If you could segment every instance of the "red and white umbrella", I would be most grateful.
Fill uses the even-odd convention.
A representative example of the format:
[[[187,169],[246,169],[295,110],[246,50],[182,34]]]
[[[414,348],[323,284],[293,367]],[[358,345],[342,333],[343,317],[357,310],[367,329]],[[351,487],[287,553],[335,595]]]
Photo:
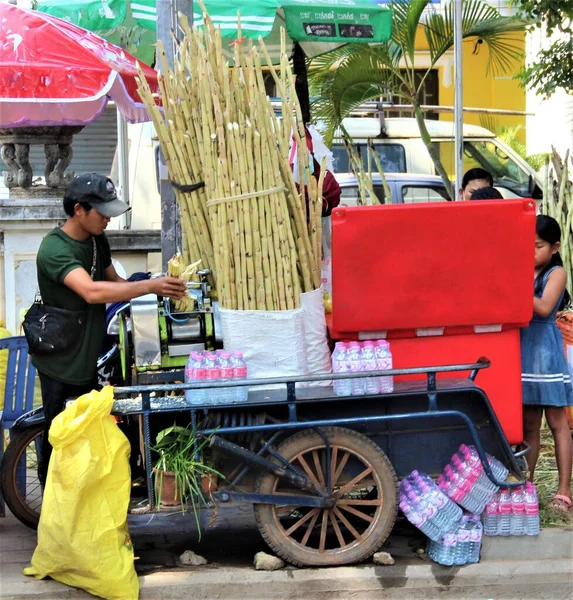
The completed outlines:
[[[131,123],[148,121],[150,117],[137,92],[137,60],[125,51],[90,32],[61,19],[36,11],[25,9],[6,3],[0,3],[0,128],[60,125],[85,125],[95,120],[103,111],[108,101],[113,100],[124,117]],[[153,91],[158,92],[157,73],[153,68],[140,64]]]

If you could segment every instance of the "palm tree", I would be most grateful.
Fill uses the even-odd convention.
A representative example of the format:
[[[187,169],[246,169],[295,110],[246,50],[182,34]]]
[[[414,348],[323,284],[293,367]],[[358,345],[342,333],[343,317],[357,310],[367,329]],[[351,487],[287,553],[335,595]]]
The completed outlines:
[[[421,93],[425,80],[442,56],[454,46],[453,0],[439,13],[432,10],[424,12],[431,0],[411,0],[390,3],[393,14],[393,35],[389,42],[374,46],[358,46],[349,44],[312,60],[309,80],[313,94],[320,98],[313,103],[313,115],[326,124],[325,137],[327,143],[331,143],[335,132],[349,112],[362,103],[390,93],[411,105],[423,140],[438,172],[449,190],[451,184],[427,129],[420,106]],[[522,50],[510,34],[524,29],[524,23],[512,17],[504,17],[495,9],[481,0],[462,0],[462,38],[477,38],[489,47],[487,70],[495,73],[504,72],[515,66],[514,61],[522,56]],[[416,63],[415,40],[419,26],[424,31],[429,49],[430,63],[421,76],[416,77]]]

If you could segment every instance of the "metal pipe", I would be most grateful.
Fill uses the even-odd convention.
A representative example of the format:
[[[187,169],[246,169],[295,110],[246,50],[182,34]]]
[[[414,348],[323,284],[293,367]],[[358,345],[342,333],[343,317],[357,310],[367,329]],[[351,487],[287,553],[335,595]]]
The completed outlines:
[[[463,88],[462,27],[462,10],[463,12],[462,0],[454,0],[453,5],[454,35],[454,80],[455,84],[454,103],[454,125],[455,147],[455,169],[456,195],[462,187],[463,169]]]
[[[327,373],[315,375],[282,377],[255,379],[248,379],[236,381],[195,384],[179,384],[121,387],[114,388],[115,396],[127,395],[135,393],[148,392],[167,392],[188,389],[201,389],[208,388],[252,386],[278,384],[286,385],[290,383],[307,382],[344,379],[351,379],[369,377],[395,376],[437,373],[469,371],[480,370],[491,366],[490,360],[481,357],[476,363],[427,367],[420,367],[357,373]]]
[[[121,114],[119,110],[116,110],[117,120],[118,152],[118,190],[120,199],[131,206],[130,198],[129,175],[129,146],[127,122]],[[129,229],[131,225],[131,210],[121,216],[121,229]]]
[[[315,487],[306,477],[295,474],[245,448],[214,435],[210,438],[209,445],[235,457],[253,466],[257,466],[282,479],[286,480],[297,488],[315,493],[319,491]]]
[[[381,415],[328,419],[320,419],[310,422],[265,424],[241,428],[236,427],[201,430],[197,433],[204,435],[210,435],[216,432],[220,434],[235,434],[242,430],[252,432],[259,432],[279,430],[289,430],[322,427],[335,425],[348,426],[368,423],[398,420],[409,420],[423,418],[435,418],[454,417],[462,421],[469,431],[481,461],[485,473],[492,482],[500,487],[514,487],[525,484],[525,480],[500,482],[495,478],[487,460],[476,426],[466,414],[456,410],[444,410],[446,411],[424,412],[385,415]],[[504,436],[502,442],[507,458],[511,458],[515,464],[515,459]],[[250,452],[240,447],[236,446],[241,452]],[[516,472],[519,470],[516,464],[512,465]],[[317,491],[312,485],[310,491]],[[287,478],[293,475],[287,472]],[[280,477],[285,476],[274,473]],[[274,468],[279,468],[272,463]]]
[[[163,42],[168,63],[172,68],[175,51],[175,42],[172,33],[177,37],[182,36],[177,26],[177,16],[179,12],[187,16],[190,25],[193,25],[193,2],[189,0],[159,0],[157,4],[157,24],[156,29],[157,39]],[[161,234],[162,268],[166,272],[168,260],[177,252],[178,243],[179,213],[173,189],[169,183],[160,181],[161,214],[162,221]]]

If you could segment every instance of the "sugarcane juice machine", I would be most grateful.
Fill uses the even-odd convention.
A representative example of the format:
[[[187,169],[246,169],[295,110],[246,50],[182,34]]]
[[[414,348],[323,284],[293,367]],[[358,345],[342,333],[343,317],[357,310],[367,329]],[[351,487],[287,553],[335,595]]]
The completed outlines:
[[[151,294],[130,300],[131,322],[131,336],[133,347],[133,362],[134,370],[137,375],[150,371],[177,370],[184,368],[190,353],[194,351],[214,350],[222,345],[220,334],[221,330],[218,312],[218,302],[214,301],[209,280],[210,270],[198,270],[199,281],[192,281],[187,283],[188,292],[193,301],[193,310],[186,312],[176,312],[170,299]]]

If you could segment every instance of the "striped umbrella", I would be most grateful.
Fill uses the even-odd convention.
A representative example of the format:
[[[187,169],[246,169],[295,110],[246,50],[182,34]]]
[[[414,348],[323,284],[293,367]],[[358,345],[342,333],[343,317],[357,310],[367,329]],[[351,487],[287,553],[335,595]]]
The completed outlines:
[[[63,19],[97,34],[110,42],[123,48],[146,64],[150,64],[154,62],[156,35],[156,23],[157,19],[156,0],[39,0],[36,6],[37,10]]]
[[[242,37],[254,39],[263,38],[273,60],[278,62],[280,55],[280,27],[285,28],[291,44],[299,43],[306,56],[311,58],[350,42],[357,43],[380,43],[388,40],[391,35],[392,16],[389,9],[371,0],[252,0],[248,3],[240,0],[203,0],[206,10],[216,26],[220,27],[223,36],[231,42],[239,38],[238,23],[238,15],[240,15]],[[198,1],[195,5],[194,24],[200,27],[203,22],[203,16]]]

